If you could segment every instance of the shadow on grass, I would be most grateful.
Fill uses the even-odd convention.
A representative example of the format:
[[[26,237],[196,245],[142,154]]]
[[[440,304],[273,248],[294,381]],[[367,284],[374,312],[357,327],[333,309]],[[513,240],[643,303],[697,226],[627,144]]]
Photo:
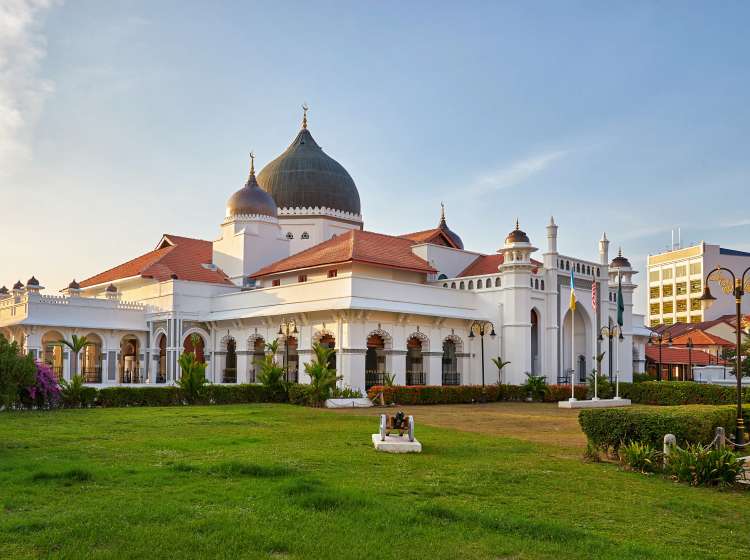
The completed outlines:
[[[228,478],[253,477],[256,478],[282,478],[294,475],[296,471],[289,467],[281,465],[263,465],[255,463],[236,461],[232,461],[222,463],[204,466],[182,462],[177,462],[170,465],[174,471],[182,473],[204,473],[213,476]]]
[[[93,475],[89,470],[78,468],[74,468],[60,472],[38,471],[33,474],[31,478],[32,482],[58,481],[69,485],[75,483],[81,483],[93,480]]]
[[[323,512],[329,512],[358,509],[365,504],[365,500],[357,494],[341,489],[335,489],[318,480],[312,479],[297,478],[289,482],[282,490],[285,495],[291,499],[292,503],[308,511]]]

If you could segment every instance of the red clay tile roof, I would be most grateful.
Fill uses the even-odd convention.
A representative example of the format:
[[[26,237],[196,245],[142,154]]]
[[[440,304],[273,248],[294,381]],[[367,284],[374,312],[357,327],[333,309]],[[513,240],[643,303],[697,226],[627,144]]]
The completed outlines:
[[[454,248],[458,248],[451,238],[447,235],[439,227],[437,228],[404,234],[399,237],[411,240],[416,243],[433,243],[445,245]],[[438,242],[442,240],[442,244]]]
[[[456,277],[461,277],[474,276],[498,273],[498,268],[504,261],[504,256],[501,254],[493,254],[489,255],[480,255],[466,268]],[[531,259],[531,261],[537,268],[533,269],[534,273],[542,263]]]
[[[692,365],[706,365],[716,363],[716,357],[704,351],[693,349],[691,354],[686,348],[666,347],[662,347],[661,364],[688,364],[692,361]],[[646,356],[648,360],[655,363],[659,363],[659,350],[658,346],[646,345]],[[724,360],[719,359],[719,364],[724,365]]]
[[[699,329],[695,329],[676,336],[673,335],[673,344],[676,346],[684,346],[688,343],[688,337],[695,346],[724,346],[733,347],[735,344],[725,339]]]
[[[221,269],[210,270],[202,266],[212,262],[212,242],[184,237],[165,234],[155,250],[80,282],[81,288],[107,283],[120,279],[136,276],[152,278],[158,281],[164,281],[174,277],[181,280],[205,282],[210,283],[232,284]]]
[[[351,262],[361,262],[389,268],[394,268],[429,273],[437,272],[433,267],[412,252],[413,240],[360,230],[352,230],[267,266],[250,275],[251,279],[294,270]]]

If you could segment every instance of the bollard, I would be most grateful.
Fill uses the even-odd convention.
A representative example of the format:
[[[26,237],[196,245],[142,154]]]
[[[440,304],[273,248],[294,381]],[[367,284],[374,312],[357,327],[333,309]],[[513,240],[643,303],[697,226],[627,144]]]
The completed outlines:
[[[672,447],[676,445],[676,437],[672,434],[668,434],[664,436],[663,445],[663,454],[665,462],[670,454]]]
[[[726,438],[725,431],[723,427],[717,427],[715,431],[715,436],[717,447],[717,449],[724,449],[726,445]]]

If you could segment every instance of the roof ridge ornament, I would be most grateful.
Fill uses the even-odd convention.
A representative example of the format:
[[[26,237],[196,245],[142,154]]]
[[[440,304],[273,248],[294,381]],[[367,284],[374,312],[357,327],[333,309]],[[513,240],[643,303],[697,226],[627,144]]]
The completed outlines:
[[[306,130],[307,128],[307,113],[309,109],[309,108],[306,102],[302,103],[303,114],[302,129]]]
[[[515,230],[520,230],[520,227],[518,218],[516,219]]]
[[[445,226],[446,224],[445,211],[445,206],[443,201],[440,202],[441,210],[440,226]]]
[[[251,162],[250,169],[250,175],[252,178],[255,174],[254,163],[255,155],[253,151],[251,150],[249,155],[250,157]]]

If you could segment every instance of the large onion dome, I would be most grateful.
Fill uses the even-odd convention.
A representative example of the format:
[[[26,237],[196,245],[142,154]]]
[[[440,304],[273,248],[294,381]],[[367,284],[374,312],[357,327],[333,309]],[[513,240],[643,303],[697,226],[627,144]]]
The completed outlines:
[[[226,217],[232,217],[242,215],[252,216],[253,215],[261,215],[273,217],[277,217],[277,207],[273,199],[267,192],[260,188],[256,179],[254,167],[254,155],[251,154],[251,167],[249,177],[244,187],[237,191],[228,199],[226,207]]]
[[[631,264],[627,258],[623,257],[621,247],[618,252],[618,256],[613,259],[610,264],[610,268],[631,268]]]
[[[353,180],[345,168],[323,151],[309,132],[305,118],[302,129],[288,148],[279,156],[264,167],[258,176],[258,182],[263,190],[271,195],[279,208],[326,208],[356,215],[361,214],[359,193]]]
[[[516,220],[516,224],[515,229],[508,234],[505,240],[505,244],[520,243],[530,243],[530,240],[526,233],[520,229],[518,220]]]

